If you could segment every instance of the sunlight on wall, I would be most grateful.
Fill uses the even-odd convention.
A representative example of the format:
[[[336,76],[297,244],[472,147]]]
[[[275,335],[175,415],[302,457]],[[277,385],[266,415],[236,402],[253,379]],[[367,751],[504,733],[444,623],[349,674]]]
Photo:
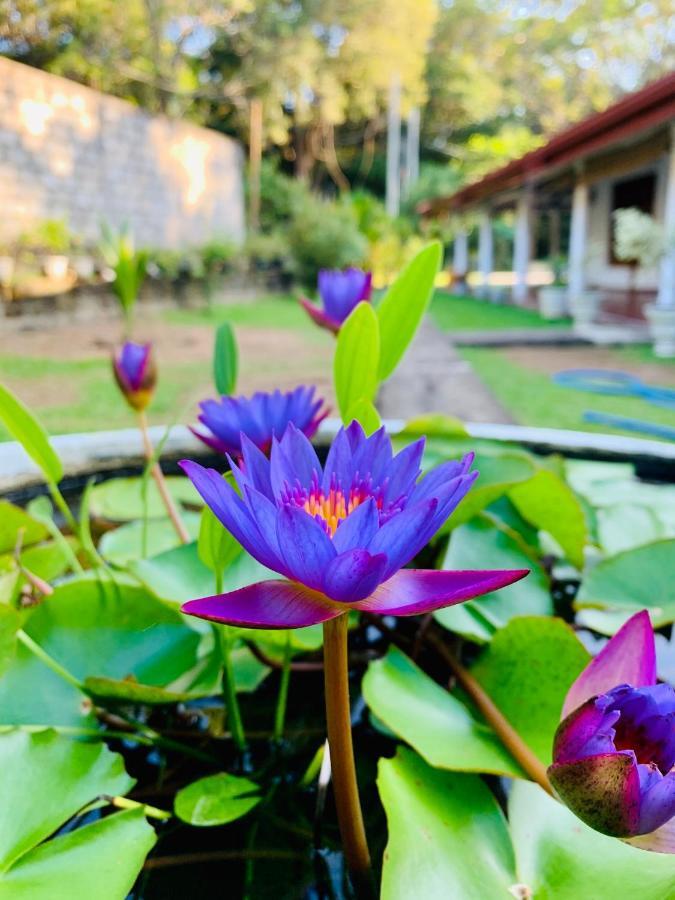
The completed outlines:
[[[192,136],[186,136],[169,147],[169,157],[180,167],[186,188],[184,195],[185,202],[188,207],[194,207],[204,195],[207,185],[207,165],[210,154],[210,148],[208,142]]]

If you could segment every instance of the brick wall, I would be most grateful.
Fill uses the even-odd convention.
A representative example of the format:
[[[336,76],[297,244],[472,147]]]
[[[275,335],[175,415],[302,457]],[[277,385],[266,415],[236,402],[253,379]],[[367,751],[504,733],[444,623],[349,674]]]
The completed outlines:
[[[98,241],[102,219],[116,226],[129,222],[139,245],[158,247],[177,247],[199,244],[216,235],[241,240],[244,232],[243,157],[239,143],[213,131],[176,120],[151,115],[126,102],[0,56],[0,241],[9,240],[43,219],[66,217],[71,230],[92,242]]]

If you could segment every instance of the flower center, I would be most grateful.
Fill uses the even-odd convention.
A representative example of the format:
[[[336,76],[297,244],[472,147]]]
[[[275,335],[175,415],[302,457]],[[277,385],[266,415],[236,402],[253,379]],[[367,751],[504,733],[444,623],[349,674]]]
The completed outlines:
[[[359,488],[350,490],[349,494],[345,496],[344,492],[340,489],[332,489],[326,494],[317,487],[313,487],[302,505],[305,511],[324,524],[329,536],[333,537],[338,527],[339,523],[343,520],[367,498],[366,492]]]

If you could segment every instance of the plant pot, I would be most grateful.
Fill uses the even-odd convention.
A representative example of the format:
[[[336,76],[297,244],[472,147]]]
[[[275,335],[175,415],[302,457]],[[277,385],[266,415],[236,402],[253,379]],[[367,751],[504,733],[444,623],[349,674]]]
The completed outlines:
[[[563,318],[568,314],[568,302],[569,292],[567,286],[547,286],[539,288],[538,297],[538,302],[540,314],[543,319],[549,320]]]
[[[644,309],[648,321],[653,342],[653,348],[655,356],[663,358],[675,358],[675,308],[660,307],[654,304],[650,304]]]
[[[580,294],[569,297],[570,310],[574,321],[575,328],[584,327],[593,323],[599,307],[600,301],[600,292],[592,290],[588,290]]]
[[[94,256],[84,255],[75,257],[72,261],[72,266],[77,275],[80,280],[87,281],[91,280],[95,275],[96,262]]]
[[[9,286],[12,284],[15,270],[15,259],[11,256],[0,256],[0,285],[5,286]]]
[[[51,254],[44,257],[42,261],[42,267],[45,275],[49,278],[55,280],[64,280],[68,273],[69,259],[66,255]]]

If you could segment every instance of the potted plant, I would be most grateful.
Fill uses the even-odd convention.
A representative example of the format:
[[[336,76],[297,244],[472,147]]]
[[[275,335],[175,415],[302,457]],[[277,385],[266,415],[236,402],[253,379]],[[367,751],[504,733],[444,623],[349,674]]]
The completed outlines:
[[[545,319],[550,320],[562,318],[568,314],[568,303],[569,299],[566,272],[566,259],[562,256],[553,256],[549,262],[553,277],[552,282],[548,285],[543,286],[539,289],[538,296],[540,315]]]
[[[667,252],[672,251],[673,240],[666,235],[662,226],[651,216],[636,208],[618,209],[614,214],[615,226],[614,252],[618,258],[631,264],[631,293],[633,291],[638,266],[654,267]],[[669,294],[662,289],[655,303],[646,306],[645,311],[654,344],[654,355],[661,357],[675,357],[675,286],[671,284]]]
[[[62,280],[68,275],[69,259],[68,253],[72,246],[72,238],[65,219],[47,219],[37,226],[31,237],[34,248],[41,254],[41,266],[44,273],[48,278],[55,280]]]

